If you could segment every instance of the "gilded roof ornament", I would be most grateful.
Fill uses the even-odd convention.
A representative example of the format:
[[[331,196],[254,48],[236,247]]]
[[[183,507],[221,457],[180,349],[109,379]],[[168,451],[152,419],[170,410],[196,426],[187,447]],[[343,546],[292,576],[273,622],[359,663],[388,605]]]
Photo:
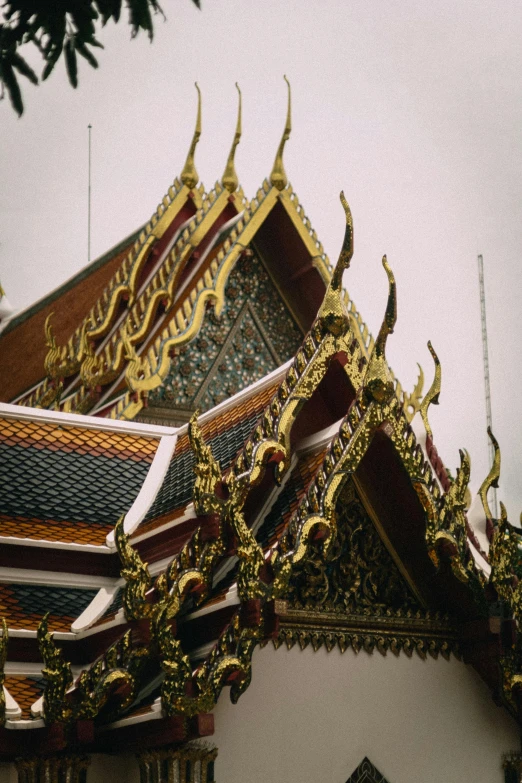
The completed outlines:
[[[322,304],[318,313],[318,317],[329,331],[337,336],[344,332],[349,324],[347,313],[341,297],[343,273],[349,267],[353,254],[353,221],[351,211],[343,191],[340,192],[340,200],[345,212],[346,223],[345,234],[340,254]]]
[[[201,91],[196,81],[195,86],[198,93],[198,107],[196,125],[190,148],[186,160],[185,164],[180,176],[181,181],[190,189],[195,188],[199,180],[199,178],[194,161],[195,149],[201,135]]]
[[[51,312],[47,317],[44,324],[45,342],[46,347],[52,350],[56,350],[56,340],[54,336],[51,324],[51,320],[55,312]]]
[[[420,412],[427,434],[431,439],[433,437],[427,414],[430,404],[438,405],[441,388],[441,365],[437,355],[432,346],[431,341],[428,341],[427,345],[435,364],[435,372],[434,379],[420,406]]]
[[[393,333],[397,317],[396,282],[392,271],[387,261],[387,255],[383,255],[382,263],[387,275],[389,284],[389,294],[385,314],[369,363],[364,382],[365,391],[369,397],[382,404],[388,401],[394,392],[394,381],[386,360],[385,351],[388,335]]]
[[[345,212],[346,224],[344,239],[340,254],[332,276],[331,287],[336,290],[342,289],[342,280],[344,271],[349,268],[351,260],[353,256],[353,220],[350,208],[343,191],[340,192],[340,200]]]
[[[493,463],[487,476],[481,485],[478,493],[481,499],[485,514],[487,519],[493,519],[493,518],[487,499],[488,492],[491,487],[498,488],[498,481],[500,476],[501,458],[500,447],[489,426],[488,425],[487,431],[494,448],[494,458]]]
[[[238,177],[236,172],[234,159],[236,148],[240,141],[242,132],[242,100],[241,91],[236,81],[236,87],[239,95],[238,112],[236,129],[230,152],[222,179],[222,183],[225,189],[232,193],[236,191],[239,185]]]
[[[287,116],[283,135],[277,151],[274,163],[270,177],[271,184],[278,190],[282,191],[288,185],[288,180],[283,163],[283,153],[286,141],[290,138],[291,128],[291,88],[289,82],[285,74],[284,78],[288,86],[288,99]]]

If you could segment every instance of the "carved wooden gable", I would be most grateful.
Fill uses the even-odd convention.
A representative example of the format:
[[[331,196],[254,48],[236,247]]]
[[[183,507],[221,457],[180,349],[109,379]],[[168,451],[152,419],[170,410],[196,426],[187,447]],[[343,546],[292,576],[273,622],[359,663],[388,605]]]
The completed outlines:
[[[320,544],[316,549],[316,555],[308,560],[299,568],[291,583],[291,600],[296,609],[319,609],[330,612],[354,615],[383,614],[390,612],[418,612],[421,607],[400,573],[356,491],[353,481],[349,478],[341,494],[337,507],[337,539],[328,557],[324,558]]]
[[[162,386],[149,395],[149,409],[141,418],[148,420],[153,416],[181,422],[187,420],[195,409],[207,410],[271,372],[293,356],[304,338],[301,332],[259,258],[255,254],[242,258],[230,275],[225,290],[225,304],[219,317],[211,307],[195,340],[183,348],[173,357],[170,370]]]
[[[337,522],[337,537],[328,555],[324,556],[321,541],[314,545],[308,558],[294,568],[288,591],[288,608],[282,620],[276,646],[283,642],[290,648],[297,642],[303,649],[310,644],[315,649],[325,646],[329,651],[337,645],[343,653],[350,645],[355,652],[362,649],[370,653],[376,649],[384,655],[388,650],[397,655],[403,650],[409,657],[415,652],[423,659],[428,654],[436,658],[440,652],[447,659],[451,652],[459,655],[456,630],[448,618],[428,611],[415,594],[415,587],[399,569],[359,496],[353,479],[349,477],[340,495],[336,510]]]
[[[388,782],[370,761],[366,756],[361,763],[348,779],[345,783],[388,783]]]

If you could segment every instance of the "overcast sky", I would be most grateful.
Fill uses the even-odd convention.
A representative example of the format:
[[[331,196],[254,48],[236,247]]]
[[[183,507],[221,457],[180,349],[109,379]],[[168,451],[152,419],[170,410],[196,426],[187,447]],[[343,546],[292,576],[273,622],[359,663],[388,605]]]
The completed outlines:
[[[24,84],[25,115],[17,120],[6,99],[0,106],[0,279],[13,306],[24,309],[83,267],[87,261],[87,124],[92,123],[92,259],[101,254],[147,220],[182,167],[193,130],[196,106],[195,79],[203,93],[203,134],[195,156],[199,175],[208,190],[221,177],[235,127],[237,79],[243,91],[243,136],[236,155],[239,177],[248,197],[252,197],[271,168],[284,123],[287,73],[293,89],[293,132],[285,152],[286,171],[330,258],[336,260],[345,227],[337,193],[344,187],[355,221],[355,256],[344,283],[375,335],[383,317],[387,287],[380,256],[387,252],[398,285],[398,324],[388,343],[388,359],[405,387],[412,388],[420,361],[430,384],[434,369],[425,343],[431,339],[443,365],[441,404],[430,412],[435,441],[445,462],[454,472],[460,446],[470,450],[473,488],[477,489],[488,470],[477,259],[484,254],[494,430],[502,449],[501,497],[515,523],[522,507],[522,389],[519,353],[521,340],[520,309],[522,242],[522,7],[518,0],[437,0],[436,4],[418,0],[300,0],[203,0],[200,12],[187,0],[164,0],[165,23],[158,16],[152,45],[143,34],[131,42],[127,24],[111,25],[102,33],[98,72],[81,61],[79,89],[69,88],[61,62],[47,82],[37,88]]]

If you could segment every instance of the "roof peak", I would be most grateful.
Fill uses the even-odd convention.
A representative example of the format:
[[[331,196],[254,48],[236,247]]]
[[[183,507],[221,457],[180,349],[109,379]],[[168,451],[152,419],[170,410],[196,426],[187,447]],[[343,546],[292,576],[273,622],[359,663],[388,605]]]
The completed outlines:
[[[237,121],[236,128],[232,145],[227,161],[224,173],[221,181],[224,188],[232,193],[238,189],[239,182],[235,167],[235,150],[240,141],[242,133],[242,98],[241,91],[237,82],[235,84],[239,96]]]
[[[282,138],[278,148],[270,177],[271,184],[280,191],[284,189],[288,184],[288,180],[283,163],[283,154],[286,141],[290,138],[291,128],[291,88],[290,83],[285,74],[284,77],[288,87],[288,93],[287,116]]]
[[[195,149],[200,138],[202,129],[201,124],[201,92],[198,83],[194,82],[198,95],[198,104],[196,124],[192,140],[186,160],[185,164],[180,176],[181,182],[190,189],[195,188],[199,180],[199,176],[196,169],[194,159],[195,153]]]

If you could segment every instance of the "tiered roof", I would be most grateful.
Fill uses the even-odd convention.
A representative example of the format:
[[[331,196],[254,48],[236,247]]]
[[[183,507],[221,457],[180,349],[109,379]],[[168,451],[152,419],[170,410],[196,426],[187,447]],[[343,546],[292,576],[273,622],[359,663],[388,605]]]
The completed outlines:
[[[25,343],[27,330],[45,326],[46,357],[41,366],[46,376],[19,396],[13,395],[10,384],[4,393],[7,399],[25,405],[128,419],[145,416],[163,422],[161,411],[143,412],[143,407],[166,407],[156,404],[168,384],[173,356],[184,352],[210,320],[228,316],[227,286],[239,263],[252,255],[273,289],[270,304],[260,304],[256,291],[247,295],[247,285],[241,285],[241,293],[249,299],[253,327],[272,325],[279,335],[293,329],[297,334],[292,344],[279,348],[261,327],[261,340],[271,356],[240,380],[239,389],[290,358],[315,317],[331,273],[330,263],[286,176],[282,162],[283,150],[291,131],[289,94],[287,121],[270,180],[265,180],[255,197],[249,202],[239,186],[233,156],[241,135],[241,111],[223,179],[208,193],[198,183],[193,154],[201,132],[201,106],[200,102],[193,141],[180,179],[176,179],[149,222],[140,230],[114,271],[101,295],[93,298],[90,310],[80,317],[76,307],[74,328],[63,342],[64,327],[71,322],[58,298],[55,315],[49,302],[38,312],[13,319],[0,337],[12,359],[16,334]],[[372,337],[351,301],[345,293],[361,354],[367,359],[372,348]],[[186,422],[196,406],[207,409],[218,401],[219,392],[205,399],[185,400],[172,423]],[[74,286],[80,301],[87,301],[92,273]],[[289,314],[282,329],[273,311],[276,300]],[[411,414],[420,400],[417,387]],[[102,266],[114,265],[112,256]],[[260,268],[252,278],[260,280]],[[60,334],[53,333],[56,320]]]
[[[4,728],[0,730],[0,756],[7,759],[29,750],[146,748],[212,734],[214,705],[226,685],[235,702],[251,683],[253,649],[266,643],[374,651],[386,654],[466,656],[505,707],[519,720],[522,647],[518,633],[521,567],[519,535],[506,519],[492,520],[486,492],[499,478],[501,452],[466,514],[470,464],[466,451],[453,480],[438,455],[427,417],[441,390],[441,366],[432,348],[436,376],[425,398],[404,395],[386,362],[386,346],[397,319],[396,281],[385,257],[382,262],[390,285],[385,315],[376,341],[368,335],[341,282],[353,256],[353,221],[345,198],[346,235],[338,263],[333,270],[308,228],[286,179],[279,154],[271,181],[247,207],[241,217],[223,220],[220,238],[212,228],[239,193],[221,190],[201,208],[176,251],[185,266],[167,265],[168,241],[149,269],[153,276],[170,269],[160,286],[165,318],[144,329],[139,349],[131,305],[111,321],[103,307],[99,312],[107,343],[96,354],[84,324],[82,370],[66,385],[66,375],[40,385],[37,395],[62,386],[64,408],[89,399],[97,406],[98,417],[1,404],[2,447],[0,600],[7,624],[1,638],[5,693]],[[94,373],[101,356],[117,356],[119,340],[128,390],[114,377],[99,386],[84,384],[86,360]],[[249,275],[254,291],[266,294],[272,313],[292,320],[283,340],[258,314],[245,284]],[[183,423],[173,428],[124,421],[173,402]],[[292,280],[316,281],[300,304],[277,293]],[[282,237],[285,257],[280,278],[268,263],[267,246]],[[182,418],[177,394],[189,384],[193,386]],[[247,314],[243,334],[230,314],[234,309]],[[241,367],[231,365],[227,339],[241,357]],[[185,171],[193,195],[192,149]],[[250,375],[252,349],[263,377]],[[235,375],[237,391],[218,380]],[[55,346],[62,368],[70,354]],[[189,410],[201,400],[206,410],[200,415]],[[203,227],[220,198],[222,205]],[[117,372],[106,363],[99,372]],[[234,181],[228,164],[227,183]]]

